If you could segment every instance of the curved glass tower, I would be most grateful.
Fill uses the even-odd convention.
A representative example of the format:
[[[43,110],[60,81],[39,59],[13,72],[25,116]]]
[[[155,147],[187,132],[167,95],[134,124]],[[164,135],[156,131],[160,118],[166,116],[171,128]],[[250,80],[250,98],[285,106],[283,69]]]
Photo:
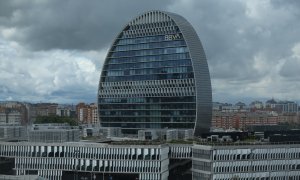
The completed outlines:
[[[101,74],[98,95],[98,107],[100,122],[103,127],[121,127],[124,133],[136,133],[138,129],[155,128],[193,128],[196,136],[209,131],[211,123],[212,101],[211,85],[209,71],[204,51],[200,41],[193,27],[182,17],[173,13],[158,11],[150,11],[135,18],[125,26],[115,39],[107,55]]]

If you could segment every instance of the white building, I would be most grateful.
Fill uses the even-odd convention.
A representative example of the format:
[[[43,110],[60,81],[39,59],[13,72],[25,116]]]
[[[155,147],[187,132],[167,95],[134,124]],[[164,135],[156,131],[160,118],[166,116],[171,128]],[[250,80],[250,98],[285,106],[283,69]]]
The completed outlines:
[[[178,130],[176,129],[168,129],[165,131],[166,135],[165,133],[166,137],[166,141],[178,140]]]
[[[18,111],[11,111],[7,112],[0,112],[0,124],[21,124],[21,113]]]
[[[194,135],[193,137],[194,130],[192,129],[146,129],[142,130],[139,130],[138,132],[138,136],[139,140],[158,140],[156,139],[164,140],[168,142],[174,140],[184,140],[193,139]]]
[[[16,125],[12,124],[8,124],[6,125],[0,125],[0,140],[26,140],[27,138],[26,128],[23,126]]]
[[[120,127],[101,127],[92,125],[88,125],[86,126],[82,126],[82,136],[85,137],[91,136],[96,137],[104,138],[119,137],[123,137]]]
[[[17,175],[25,175],[29,172],[36,172],[36,175],[49,179],[57,180],[70,178],[70,177],[77,179],[86,179],[93,177],[97,179],[101,179],[105,176],[105,179],[113,178],[121,174],[125,176],[132,174],[134,179],[145,180],[167,180],[169,173],[168,169],[169,163],[168,153],[170,148],[166,145],[132,145],[128,144],[120,145],[116,145],[97,143],[85,143],[81,142],[75,143],[54,143],[0,142],[0,157],[15,158],[15,168]]]
[[[189,139],[193,139],[194,138],[193,133],[193,129],[186,129],[182,130],[178,129],[178,139],[189,140]]]
[[[297,113],[298,111],[298,104],[294,102],[288,101],[281,101],[277,103],[275,107],[278,111],[285,113]]]
[[[58,105],[57,109],[56,107],[56,115],[62,117],[70,117],[71,113],[71,108],[70,107],[66,107],[61,105]]]
[[[250,108],[262,109],[264,106],[262,102],[260,101],[252,101],[254,102],[250,103],[249,107],[250,105]]]
[[[193,180],[234,180],[232,179],[244,180],[300,180],[300,144],[249,144],[219,144],[211,145],[207,144],[199,145],[194,145],[192,149],[192,162]]]
[[[93,124],[99,124],[98,113],[98,109],[96,104],[92,103],[91,105],[90,103],[91,122]]]
[[[147,129],[143,130],[139,130],[138,133],[138,139],[142,141],[147,140],[155,140],[159,139],[159,137],[157,131],[158,130],[152,129]]]
[[[13,175],[0,175],[0,179],[3,180],[47,180],[44,178],[40,177],[36,175],[21,175],[17,176]]]
[[[49,124],[34,124],[31,129],[31,130],[28,131],[29,142],[43,142],[47,143],[64,142],[76,142],[80,140],[80,132],[78,127],[73,127],[66,123],[51,123]]]

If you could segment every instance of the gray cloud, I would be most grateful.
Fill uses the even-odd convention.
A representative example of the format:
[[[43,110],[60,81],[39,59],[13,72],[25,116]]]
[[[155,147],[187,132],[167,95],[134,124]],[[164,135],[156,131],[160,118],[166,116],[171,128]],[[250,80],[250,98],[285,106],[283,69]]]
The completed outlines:
[[[266,75],[264,72],[260,72],[255,66],[255,59],[259,56],[263,55],[264,59],[259,60],[271,64],[277,64],[279,60],[286,56],[289,56],[290,50],[295,42],[299,42],[300,38],[297,34],[300,29],[300,24],[296,22],[300,17],[293,12],[299,11],[299,8],[287,9],[286,6],[276,6],[276,8],[268,1],[196,1],[191,5],[186,5],[184,2],[180,4],[175,4],[174,8],[181,14],[189,19],[195,27],[199,34],[206,51],[212,71],[212,77],[218,79],[225,79],[248,80],[259,79]]]
[[[236,99],[252,99],[248,97],[270,98],[273,96],[278,98],[299,100],[300,96],[296,93],[298,88],[295,84],[295,79],[299,79],[296,71],[300,70],[299,57],[294,56],[293,47],[300,42],[300,37],[297,35],[300,30],[300,24],[297,19],[300,19],[300,7],[298,1],[260,1],[262,0],[236,1],[189,1],[190,3],[183,1],[174,4],[170,9],[186,17],[194,26],[200,37],[205,49],[209,64],[211,74],[215,100],[220,100],[225,93],[227,98]],[[296,88],[289,88],[287,93],[283,85]],[[289,84],[285,81],[291,81]]]
[[[299,81],[300,79],[299,72],[300,62],[294,59],[291,59],[287,60],[287,62],[285,62],[281,70],[280,71],[280,75],[285,78],[287,79],[285,80],[295,81]]]
[[[292,55],[290,57],[283,60],[281,68],[279,72],[280,76],[284,78],[285,81],[292,81],[292,83],[298,82],[300,79],[299,73],[300,63],[300,42],[296,44],[295,44],[291,51],[292,51]]]
[[[271,3],[276,7],[280,7],[285,6],[285,7],[294,9],[295,8],[299,8],[300,6],[300,2],[297,0],[272,0]]]
[[[136,0],[126,1],[106,0],[102,1],[94,0],[87,1],[73,0],[61,1],[57,0],[49,1],[13,0],[11,1],[0,1],[0,45],[1,37],[5,41],[0,52],[2,59],[0,63],[0,85],[1,99],[12,97],[22,97],[28,94],[36,99],[61,99],[69,102],[96,97],[97,86],[101,68],[107,48],[117,34],[128,21],[147,10],[158,9],[174,12],[184,16],[195,28],[203,44],[208,59],[212,80],[214,101],[228,100],[264,98],[300,99],[298,94],[299,84],[298,70],[300,69],[300,22],[300,5],[298,0],[275,0],[271,1],[263,0],[249,0],[245,1],[233,0],[224,1],[212,0],[194,0],[158,1]],[[77,63],[83,59],[96,68],[88,74],[78,65],[74,65],[74,58]],[[38,71],[37,64],[46,71]],[[11,78],[15,79],[12,83],[6,80]],[[3,56],[8,60],[3,62]],[[14,59],[13,64],[10,59]]]
[[[1,1],[0,4],[0,17],[8,17],[12,15],[13,11],[14,7],[13,9],[12,5],[10,1]]]
[[[10,27],[16,27],[20,33],[11,37],[12,40],[15,40],[34,50],[63,49],[75,49],[92,50],[100,49],[108,45],[116,35],[125,23],[138,14],[151,9],[163,8],[171,1],[161,1],[157,0],[151,1],[144,0],[120,1],[114,1],[106,0],[102,1],[94,0],[89,0],[88,2],[80,0],[67,0],[63,1],[59,0],[43,1],[37,1],[25,0],[18,3],[10,2],[13,4],[7,4],[8,1],[2,3],[6,4],[5,7],[10,7],[15,5],[16,9],[12,8],[6,10],[4,16],[10,20]]]

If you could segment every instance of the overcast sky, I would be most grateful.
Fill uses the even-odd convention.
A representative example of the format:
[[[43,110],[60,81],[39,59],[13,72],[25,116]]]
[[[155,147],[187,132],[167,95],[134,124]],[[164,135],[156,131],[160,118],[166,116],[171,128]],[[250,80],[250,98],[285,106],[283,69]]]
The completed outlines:
[[[96,102],[98,83],[102,66],[108,49],[114,38],[127,22],[136,16],[146,11],[156,9],[178,13],[187,19],[197,31],[206,52],[212,80],[213,101],[230,102],[258,100],[263,100],[272,98],[284,100],[300,101],[300,1],[296,0],[167,0],[36,0],[0,0],[0,101],[10,100],[36,102],[76,103],[80,101],[89,102]]]

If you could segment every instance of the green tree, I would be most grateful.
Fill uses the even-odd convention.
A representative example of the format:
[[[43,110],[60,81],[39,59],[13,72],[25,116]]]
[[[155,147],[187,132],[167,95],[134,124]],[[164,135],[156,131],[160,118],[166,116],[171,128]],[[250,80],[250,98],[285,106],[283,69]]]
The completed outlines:
[[[42,123],[40,124],[49,123],[67,123],[71,125],[72,126],[77,126],[78,124],[76,120],[72,118],[68,117],[63,117],[57,116],[51,115],[53,116],[37,116],[35,123]]]

